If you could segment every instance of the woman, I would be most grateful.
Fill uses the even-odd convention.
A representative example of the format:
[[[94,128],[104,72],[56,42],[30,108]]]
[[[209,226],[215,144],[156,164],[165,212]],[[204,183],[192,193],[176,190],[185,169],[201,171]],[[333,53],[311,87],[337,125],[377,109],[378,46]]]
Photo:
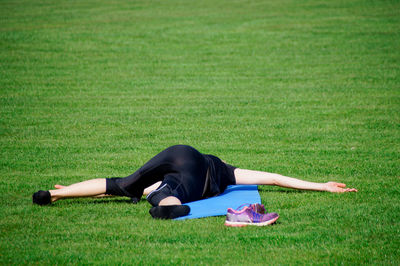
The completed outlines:
[[[333,182],[323,183],[315,183],[271,173],[237,168],[225,163],[215,156],[202,154],[192,147],[184,145],[175,145],[159,153],[133,174],[124,178],[110,178],[94,179],[66,186],[55,185],[56,190],[44,191],[39,191],[33,194],[33,202],[40,205],[46,205],[61,199],[76,197],[100,197],[109,195],[124,196],[130,197],[134,203],[140,200],[143,194],[147,195],[147,199],[154,207],[149,211],[154,218],[170,219],[186,215],[191,211],[188,206],[181,204],[214,196],[223,192],[228,185],[241,184],[272,185],[296,189],[335,192],[357,192],[355,188],[346,188],[345,184]]]

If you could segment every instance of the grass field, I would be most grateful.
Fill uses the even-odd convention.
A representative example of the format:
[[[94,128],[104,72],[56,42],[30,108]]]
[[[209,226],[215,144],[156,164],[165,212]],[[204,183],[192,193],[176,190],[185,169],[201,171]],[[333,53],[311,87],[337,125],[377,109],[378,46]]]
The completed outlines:
[[[0,264],[318,264],[398,264],[400,259],[400,154],[400,1],[343,0],[275,1],[50,1],[0,0],[0,7],[0,218]],[[359,189],[359,193],[341,194],[296,191],[274,187],[260,187],[261,198],[268,210],[278,212],[281,217],[275,225],[262,228],[224,228],[224,216],[184,221],[154,221],[148,213],[149,205],[144,199],[136,206],[122,198],[65,200],[48,207],[33,206],[31,194],[40,189],[50,189],[54,183],[68,184],[91,178],[128,175],[162,149],[177,143],[192,145],[202,152],[214,154],[239,167],[269,171],[317,182],[341,181]]]

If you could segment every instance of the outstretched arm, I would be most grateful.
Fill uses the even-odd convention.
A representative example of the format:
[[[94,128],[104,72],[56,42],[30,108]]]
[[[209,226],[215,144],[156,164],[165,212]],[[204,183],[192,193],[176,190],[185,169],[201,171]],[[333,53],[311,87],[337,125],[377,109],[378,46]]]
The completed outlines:
[[[346,184],[334,182],[320,183],[310,182],[273,173],[251,170],[236,168],[234,173],[237,184],[247,184],[268,185],[272,185],[289,188],[304,190],[324,191],[340,193],[343,192],[357,192],[357,189],[353,188],[346,188]]]

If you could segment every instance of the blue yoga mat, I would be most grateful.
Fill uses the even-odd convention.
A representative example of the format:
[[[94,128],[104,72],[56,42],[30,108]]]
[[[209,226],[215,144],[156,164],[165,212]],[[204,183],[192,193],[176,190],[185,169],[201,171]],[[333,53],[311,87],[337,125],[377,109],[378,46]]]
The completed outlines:
[[[227,209],[231,208],[235,209],[241,205],[247,203],[261,203],[261,199],[259,194],[257,185],[231,185],[220,195],[202,200],[191,202],[184,204],[190,207],[190,212],[187,216],[179,217],[174,220],[192,219],[205,217],[214,216],[226,215]]]

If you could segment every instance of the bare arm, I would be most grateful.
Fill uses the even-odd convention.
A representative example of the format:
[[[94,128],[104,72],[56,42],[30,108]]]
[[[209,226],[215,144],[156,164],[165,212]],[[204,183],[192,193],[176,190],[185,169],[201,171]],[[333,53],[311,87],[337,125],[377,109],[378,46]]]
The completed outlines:
[[[247,184],[268,185],[272,185],[289,188],[304,190],[324,191],[333,192],[357,192],[357,189],[353,188],[346,188],[346,184],[334,182],[320,183],[310,182],[273,173],[251,170],[236,168],[234,172],[237,184]]]

